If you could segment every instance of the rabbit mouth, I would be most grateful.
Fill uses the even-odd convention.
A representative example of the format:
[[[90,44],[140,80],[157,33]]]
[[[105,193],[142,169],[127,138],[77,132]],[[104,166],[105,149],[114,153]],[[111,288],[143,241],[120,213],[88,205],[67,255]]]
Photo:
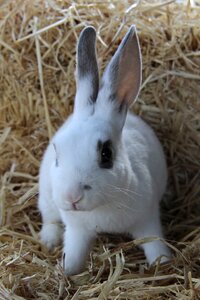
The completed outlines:
[[[89,209],[88,207],[84,207],[78,203],[72,203],[70,209],[67,209],[73,212],[87,212],[93,210],[93,208]]]
[[[78,210],[77,205],[78,204],[74,203],[72,205],[73,210]]]

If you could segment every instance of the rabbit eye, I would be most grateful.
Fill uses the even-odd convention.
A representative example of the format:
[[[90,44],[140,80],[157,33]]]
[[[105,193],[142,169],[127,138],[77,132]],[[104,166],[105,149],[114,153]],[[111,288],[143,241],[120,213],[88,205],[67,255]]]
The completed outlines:
[[[102,169],[103,168],[109,169],[113,167],[113,155],[112,142],[109,140],[105,142],[99,141],[97,146],[99,153],[99,165]]]

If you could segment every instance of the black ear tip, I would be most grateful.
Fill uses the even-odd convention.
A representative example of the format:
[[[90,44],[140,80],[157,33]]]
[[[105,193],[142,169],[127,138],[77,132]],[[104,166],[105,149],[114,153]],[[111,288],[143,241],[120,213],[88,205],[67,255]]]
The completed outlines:
[[[84,28],[81,32],[81,36],[92,36],[92,34],[95,38],[96,34],[96,29],[92,26],[88,26]]]
[[[137,31],[136,30],[136,25],[132,24],[134,25],[131,25],[130,30],[133,32]]]
[[[137,36],[137,30],[135,25],[131,25],[131,26],[128,31],[127,33],[128,35],[133,37],[136,33]]]
[[[86,47],[86,45],[90,45],[91,46],[95,45],[96,37],[96,31],[94,27],[92,26],[88,26],[84,28],[81,32],[78,42],[78,48]]]

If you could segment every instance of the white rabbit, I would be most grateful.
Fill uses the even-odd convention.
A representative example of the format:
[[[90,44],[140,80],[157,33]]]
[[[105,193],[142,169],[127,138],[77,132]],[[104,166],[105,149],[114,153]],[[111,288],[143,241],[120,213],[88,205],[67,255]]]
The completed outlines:
[[[85,263],[93,241],[99,232],[118,233],[126,233],[135,238],[142,238],[152,236],[163,238],[159,213],[159,203],[166,188],[167,176],[166,162],[162,147],[152,129],[142,120],[128,111],[128,107],[136,100],[141,85],[141,57],[139,44],[135,26],[132,26],[125,36],[115,54],[108,65],[103,75],[100,87],[99,86],[98,70],[95,47],[96,33],[94,27],[88,27],[83,30],[78,41],[77,54],[77,90],[75,101],[74,112],[57,132],[45,152],[40,171],[39,190],[39,208],[42,215],[43,223],[40,235],[42,241],[48,248],[52,248],[59,243],[63,235],[63,231],[60,222],[64,223],[64,268],[67,275],[79,273],[84,269]],[[170,251],[160,239],[141,245],[150,264],[154,262],[159,256],[170,257]]]

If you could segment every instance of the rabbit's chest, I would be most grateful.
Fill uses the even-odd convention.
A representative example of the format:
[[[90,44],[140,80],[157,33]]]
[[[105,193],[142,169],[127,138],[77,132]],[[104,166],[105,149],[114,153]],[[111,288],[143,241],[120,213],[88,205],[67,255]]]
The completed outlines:
[[[105,232],[108,233],[125,233],[129,231],[130,226],[134,226],[137,221],[137,213],[128,208],[126,209],[120,207],[114,210],[112,209],[105,208],[107,207],[101,209],[101,211],[98,207],[98,211],[86,212],[80,212],[69,213],[65,212],[62,218],[66,226],[77,226],[77,224],[88,229],[96,232],[97,234]]]

